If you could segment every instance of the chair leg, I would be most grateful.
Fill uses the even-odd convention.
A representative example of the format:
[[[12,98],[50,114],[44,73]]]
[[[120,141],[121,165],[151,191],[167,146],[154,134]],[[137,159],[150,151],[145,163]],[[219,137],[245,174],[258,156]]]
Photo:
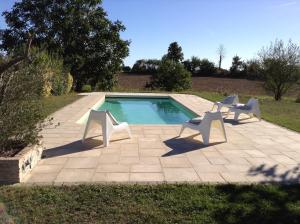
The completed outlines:
[[[218,104],[217,108],[217,112],[220,112],[223,106],[220,104]]]
[[[86,124],[86,125],[84,133],[82,140],[83,144],[84,143],[89,130],[90,124],[91,121],[89,119]]]
[[[209,145],[209,134],[207,134],[203,133],[202,136],[204,146],[205,145]]]
[[[214,109],[216,104],[214,103],[211,110],[212,112]]]
[[[181,130],[180,131],[179,135],[180,137],[183,132],[185,128],[185,126],[182,126]]]
[[[234,120],[237,121],[238,121],[238,118],[240,114],[239,112],[235,112],[234,116]]]

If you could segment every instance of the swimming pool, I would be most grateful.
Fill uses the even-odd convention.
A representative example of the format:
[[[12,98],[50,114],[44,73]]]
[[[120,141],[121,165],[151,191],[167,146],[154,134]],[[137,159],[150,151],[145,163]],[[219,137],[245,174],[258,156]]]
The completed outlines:
[[[181,124],[186,121],[197,116],[196,114],[182,105],[171,98],[167,97],[163,98],[133,97],[106,97],[104,103],[96,110],[109,110],[113,115],[119,122],[127,122],[130,124]]]

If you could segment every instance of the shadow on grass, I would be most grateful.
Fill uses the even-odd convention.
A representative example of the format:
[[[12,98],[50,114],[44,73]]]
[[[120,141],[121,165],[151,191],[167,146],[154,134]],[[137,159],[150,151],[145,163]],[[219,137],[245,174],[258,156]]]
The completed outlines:
[[[181,138],[177,137],[169,139],[165,141],[164,140],[165,145],[172,149],[172,150],[161,156],[164,157],[173,156],[197,150],[200,150],[208,147],[211,146],[223,143],[223,142],[210,143],[209,145],[205,145],[200,141],[193,139],[197,136],[199,136],[199,134],[196,134],[185,138]]]
[[[275,182],[294,183],[300,183],[300,164],[294,166],[293,168],[289,169],[280,169],[279,165],[275,165],[269,166],[265,164],[262,164],[256,167],[251,167],[248,172],[248,175],[253,176],[258,176],[263,177],[269,182]]]
[[[299,185],[240,185],[220,185],[216,187],[216,195],[225,195],[226,199],[226,206],[217,206],[216,210],[213,213],[213,220],[217,223],[241,223],[245,224],[260,223],[268,223],[272,224],[287,223],[299,223],[300,217],[299,205],[300,195]]]

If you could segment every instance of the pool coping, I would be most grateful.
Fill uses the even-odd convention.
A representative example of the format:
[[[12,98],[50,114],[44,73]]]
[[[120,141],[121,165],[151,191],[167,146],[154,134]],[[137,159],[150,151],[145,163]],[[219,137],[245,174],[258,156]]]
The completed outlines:
[[[173,95],[175,94],[164,94],[158,93],[154,95],[153,93],[129,93],[109,92],[110,93],[102,92],[94,92],[90,93],[85,93],[77,94],[83,96],[96,95],[101,94],[101,98],[90,108],[76,121],[76,124],[83,124],[86,119],[88,116],[91,110],[96,109],[102,104],[104,103],[106,97],[123,97],[134,98],[132,97],[139,98],[166,98],[174,100],[175,102],[179,104],[186,109],[189,110],[197,116],[201,116],[198,112],[179,101]],[[135,125],[179,125],[177,124],[132,124]],[[188,95],[186,94],[179,94],[182,95]]]

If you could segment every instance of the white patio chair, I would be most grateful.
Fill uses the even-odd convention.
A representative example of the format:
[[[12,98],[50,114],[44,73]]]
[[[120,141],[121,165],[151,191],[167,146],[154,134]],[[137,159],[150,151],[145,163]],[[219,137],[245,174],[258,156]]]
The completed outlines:
[[[213,112],[207,111],[202,119],[198,118],[194,121],[193,119],[182,124],[182,127],[179,135],[180,137],[186,127],[194,130],[199,131],[202,136],[204,145],[208,145],[209,144],[210,132],[212,125],[217,128],[220,129],[226,142],[227,142],[227,139],[225,130],[222,116],[221,112]]]
[[[261,119],[261,114],[258,101],[257,99],[252,98],[245,104],[237,104],[237,105],[230,108],[229,113],[232,112],[234,113],[234,120],[237,121],[240,114],[246,114],[251,116],[249,117],[253,117],[255,115],[260,121]]]
[[[215,107],[216,105],[217,107],[217,111],[221,111],[222,107],[227,107],[229,108],[239,103],[239,100],[238,95],[233,95],[226,97],[223,101],[219,102],[215,102],[212,108],[213,111]]]
[[[91,110],[86,125],[84,133],[82,140],[82,142],[84,142],[87,135],[90,130],[94,128],[99,128],[100,125],[102,128],[103,142],[105,147],[109,146],[109,141],[111,136],[114,132],[127,131],[130,139],[131,137],[131,132],[129,126],[127,122],[118,123],[117,121],[109,111],[101,111]]]

